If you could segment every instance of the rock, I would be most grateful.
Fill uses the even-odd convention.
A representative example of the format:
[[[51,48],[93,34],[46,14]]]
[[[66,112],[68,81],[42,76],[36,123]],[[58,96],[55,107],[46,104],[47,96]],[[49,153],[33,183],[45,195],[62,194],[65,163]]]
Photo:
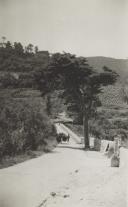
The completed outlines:
[[[108,151],[106,153],[108,158],[112,158],[114,155],[114,146],[109,146]]]
[[[83,198],[79,199],[82,200],[83,200]]]
[[[66,193],[63,197],[65,198],[70,197],[70,195],[66,195]]]
[[[111,167],[119,167],[119,157],[117,155],[113,155],[111,159]]]
[[[56,193],[55,192],[51,192],[51,194],[50,195],[54,197],[56,196]]]

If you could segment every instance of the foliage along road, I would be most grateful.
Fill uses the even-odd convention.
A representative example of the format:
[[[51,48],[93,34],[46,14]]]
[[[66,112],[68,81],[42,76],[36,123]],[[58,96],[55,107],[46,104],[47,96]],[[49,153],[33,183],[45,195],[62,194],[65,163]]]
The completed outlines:
[[[72,140],[73,134],[70,134],[71,138],[69,143],[63,143],[59,145],[52,153],[49,153],[35,159],[4,169],[0,170],[0,207],[67,207],[65,206],[76,207],[74,206],[81,207],[85,206],[88,207],[126,207],[125,198],[125,192],[126,192],[123,173],[119,168],[110,168],[110,161],[99,152],[89,151],[84,151],[81,149],[81,145],[76,143],[74,138]],[[61,125],[57,124],[58,129],[62,132],[69,133],[71,132]]]

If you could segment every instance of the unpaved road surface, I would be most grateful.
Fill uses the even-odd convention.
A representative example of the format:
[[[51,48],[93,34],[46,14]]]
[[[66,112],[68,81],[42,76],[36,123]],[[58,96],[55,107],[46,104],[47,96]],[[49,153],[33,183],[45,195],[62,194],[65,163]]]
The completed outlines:
[[[126,199],[125,195],[126,191],[125,186],[125,176],[123,170],[119,168],[110,168],[110,160],[103,156],[101,153],[92,151],[83,151],[80,144],[76,144],[76,142],[71,138],[69,143],[63,143],[58,146],[53,152],[20,164],[4,169],[0,170],[0,207],[126,207]],[[58,130],[68,133],[70,133],[70,131],[67,132],[62,125],[57,125]]]

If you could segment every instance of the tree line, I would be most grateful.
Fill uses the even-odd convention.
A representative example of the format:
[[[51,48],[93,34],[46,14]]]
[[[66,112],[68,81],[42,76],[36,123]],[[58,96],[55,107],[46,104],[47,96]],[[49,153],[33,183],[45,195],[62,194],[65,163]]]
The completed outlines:
[[[34,46],[33,44],[29,43],[27,46],[23,47],[23,46],[20,42],[16,42],[12,43],[6,39],[7,38],[3,36],[1,39],[2,39],[0,43],[0,48],[3,48],[4,49],[5,47],[6,51],[10,52],[9,51],[13,52],[12,51],[16,54],[18,55],[22,55],[26,53],[26,54],[31,53],[37,53],[39,49],[38,50],[38,46]]]

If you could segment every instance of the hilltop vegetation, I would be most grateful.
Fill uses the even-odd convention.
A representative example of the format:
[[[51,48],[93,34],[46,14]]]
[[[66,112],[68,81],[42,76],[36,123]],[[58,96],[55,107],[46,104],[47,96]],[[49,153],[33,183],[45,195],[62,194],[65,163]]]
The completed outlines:
[[[1,42],[0,51],[0,163],[3,163],[2,166],[5,166],[7,161],[7,166],[15,162],[15,157],[21,155],[16,162],[20,161],[23,154],[26,154],[23,159],[24,160],[28,158],[34,157],[37,150],[44,152],[52,150],[56,145],[56,131],[46,112],[46,100],[42,98],[41,93],[37,86],[37,81],[36,79],[41,70],[46,67],[48,63],[49,53],[46,51],[42,52],[38,52],[38,48],[36,46],[34,52],[33,48],[35,48],[30,44],[24,49],[21,43],[15,43],[13,44],[8,41]],[[13,161],[11,157],[14,157],[14,161]],[[11,159],[11,163],[7,160]]]

